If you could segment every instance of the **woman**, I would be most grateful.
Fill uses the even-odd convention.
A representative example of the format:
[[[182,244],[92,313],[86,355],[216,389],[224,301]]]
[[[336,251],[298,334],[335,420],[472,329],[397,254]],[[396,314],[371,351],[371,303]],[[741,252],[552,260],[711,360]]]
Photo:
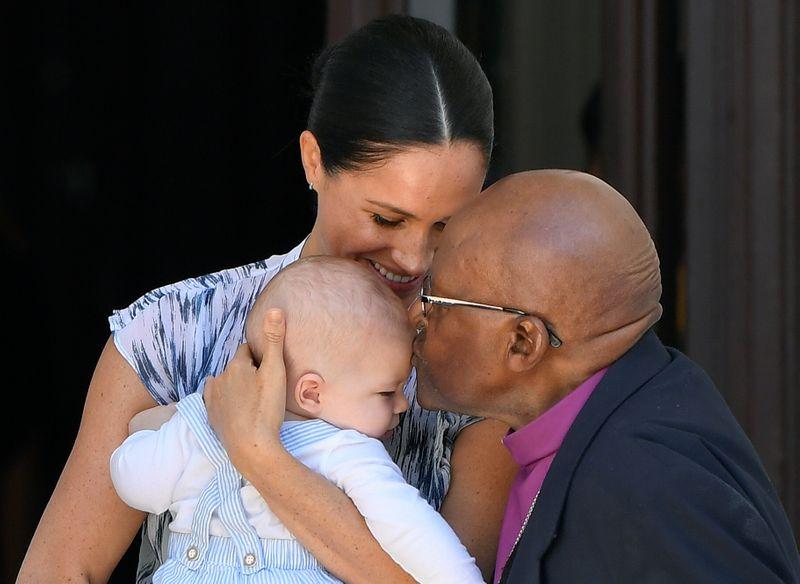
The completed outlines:
[[[494,139],[491,89],[479,65],[465,47],[439,26],[409,17],[391,17],[368,25],[320,55],[313,69],[315,93],[306,130],[300,136],[301,158],[309,188],[318,193],[318,213],[310,236],[287,255],[159,288],[111,317],[113,337],[105,347],[91,383],[77,441],[32,542],[20,573],[20,582],[63,581],[105,582],[144,518],[117,499],[109,478],[108,457],[126,435],[131,416],[158,403],[167,404],[197,390],[209,375],[219,376],[206,391],[216,399],[208,405],[212,423],[242,474],[250,480],[289,529],[331,572],[350,582],[404,581],[405,575],[377,545],[346,496],[288,456],[275,441],[256,439],[256,428],[273,429],[275,404],[247,404],[244,399],[255,399],[253,367],[242,344],[244,319],[255,297],[277,271],[298,257],[323,254],[352,258],[371,266],[376,277],[410,305],[430,264],[439,234],[450,216],[481,191]],[[407,388],[413,404],[388,448],[408,479],[443,514],[489,577],[507,489],[514,468],[499,442],[504,427],[448,413],[423,411],[413,402],[414,377]],[[147,583],[162,554],[165,518],[149,517],[145,526],[138,581]],[[265,362],[258,372],[263,385],[280,384],[283,371],[279,360]],[[224,398],[236,395],[241,401],[231,408]]]

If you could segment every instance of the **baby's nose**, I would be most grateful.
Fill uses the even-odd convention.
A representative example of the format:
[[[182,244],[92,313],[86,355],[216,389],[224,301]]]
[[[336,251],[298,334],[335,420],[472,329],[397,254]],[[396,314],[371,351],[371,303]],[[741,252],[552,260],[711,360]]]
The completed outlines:
[[[395,404],[394,413],[399,414],[406,411],[409,407],[409,403],[402,390],[397,392],[395,400]]]

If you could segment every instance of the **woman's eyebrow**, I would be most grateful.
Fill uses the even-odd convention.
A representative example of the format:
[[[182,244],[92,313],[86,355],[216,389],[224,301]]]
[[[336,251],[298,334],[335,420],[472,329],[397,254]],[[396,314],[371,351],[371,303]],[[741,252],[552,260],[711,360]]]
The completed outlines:
[[[384,208],[385,209],[411,219],[419,219],[413,213],[404,210],[389,204],[378,201],[372,200],[367,199],[367,202]]]

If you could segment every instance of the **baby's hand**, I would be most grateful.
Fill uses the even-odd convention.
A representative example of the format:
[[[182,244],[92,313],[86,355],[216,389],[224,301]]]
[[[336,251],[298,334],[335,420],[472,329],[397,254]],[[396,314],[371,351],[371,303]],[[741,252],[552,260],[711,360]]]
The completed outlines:
[[[157,430],[173,416],[176,411],[176,404],[172,403],[167,405],[152,407],[137,414],[129,421],[129,435],[141,430]]]

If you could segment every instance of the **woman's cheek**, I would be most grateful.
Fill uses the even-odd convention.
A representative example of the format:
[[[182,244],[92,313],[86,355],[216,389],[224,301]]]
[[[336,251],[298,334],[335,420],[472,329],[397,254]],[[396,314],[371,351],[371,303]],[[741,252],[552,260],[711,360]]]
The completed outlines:
[[[351,232],[349,245],[351,254],[355,256],[365,255],[379,251],[387,247],[387,238],[383,228],[377,225],[370,220],[371,225],[364,225],[359,229]]]

